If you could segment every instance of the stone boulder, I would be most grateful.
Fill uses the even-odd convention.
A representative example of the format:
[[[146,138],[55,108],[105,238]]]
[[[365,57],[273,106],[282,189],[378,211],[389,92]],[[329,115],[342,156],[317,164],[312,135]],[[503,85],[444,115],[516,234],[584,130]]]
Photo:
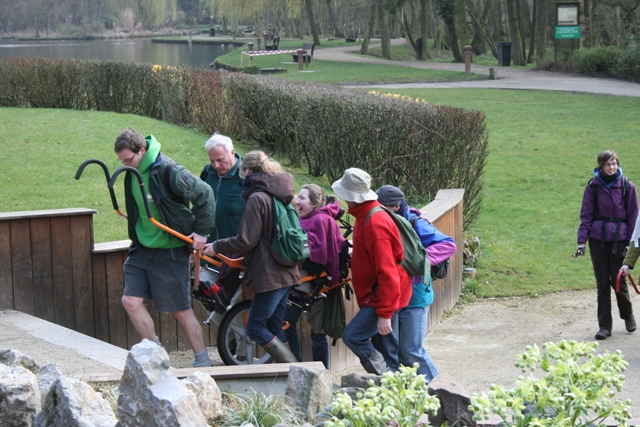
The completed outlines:
[[[222,406],[222,394],[215,381],[211,376],[199,371],[197,371],[185,378],[182,382],[187,389],[194,393],[204,416],[208,420],[213,420],[222,417],[224,413]]]
[[[21,366],[35,374],[37,374],[40,369],[36,361],[32,357],[25,355],[20,352],[16,350],[10,349],[0,349],[0,364],[4,364],[10,366]]]
[[[63,376],[55,363],[50,362],[44,365],[40,370],[37,375],[37,380],[39,389],[41,393],[41,402],[44,407],[46,396],[55,382]]]
[[[287,403],[302,413],[305,420],[312,420],[318,412],[324,411],[326,406],[331,402],[332,394],[332,384],[331,375],[329,371],[323,368],[316,368],[312,369],[299,366],[291,366],[289,372],[285,395]]]
[[[37,382],[36,376],[30,371],[21,366],[8,366],[4,364],[0,364],[0,426],[7,427],[28,427],[32,425],[34,418],[41,408],[41,397]]]
[[[169,372],[169,358],[165,350],[153,342],[145,339],[142,342],[133,346],[127,358],[123,375],[121,379],[117,406],[119,422],[118,426],[135,427],[173,426],[178,427],[182,426],[207,427],[207,422],[196,397],[186,386]]]
[[[472,420],[473,414],[468,408],[471,402],[469,393],[451,377],[445,374],[439,374],[428,386],[430,395],[434,395],[438,397],[440,401],[440,408],[438,412],[435,416],[429,416],[432,425],[440,425],[445,422],[452,426],[455,422],[459,426],[475,427],[476,423]]]
[[[53,383],[46,397],[42,411],[34,418],[33,427],[83,427],[87,426],[98,427],[113,427],[117,424],[117,420],[109,403],[97,393],[86,383],[82,381],[65,377],[60,377]]]

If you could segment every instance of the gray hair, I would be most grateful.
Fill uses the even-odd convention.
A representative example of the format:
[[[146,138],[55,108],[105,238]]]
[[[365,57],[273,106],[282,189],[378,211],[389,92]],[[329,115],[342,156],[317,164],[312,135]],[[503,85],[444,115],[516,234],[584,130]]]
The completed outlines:
[[[221,145],[229,154],[234,149],[232,141],[229,137],[216,133],[214,133],[205,144],[204,147],[207,153],[216,147]]]

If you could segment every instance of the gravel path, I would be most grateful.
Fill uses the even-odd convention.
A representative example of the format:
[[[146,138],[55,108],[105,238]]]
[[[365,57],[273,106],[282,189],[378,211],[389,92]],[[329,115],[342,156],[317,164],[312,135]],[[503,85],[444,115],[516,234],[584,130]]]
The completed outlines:
[[[549,90],[622,96],[640,97],[640,84],[618,80],[588,77],[577,75],[533,70],[514,67],[496,66],[497,80],[491,80],[443,83],[413,83],[358,86],[394,89],[417,88],[483,88],[506,89]],[[435,70],[464,71],[464,63],[448,63],[417,61],[391,61],[383,59],[364,56],[356,54],[358,46],[346,46],[342,47],[318,49],[314,51],[314,59],[334,61],[392,65]],[[471,72],[489,76],[489,66],[472,64]],[[404,43],[404,39],[393,39],[392,44],[399,44]]]

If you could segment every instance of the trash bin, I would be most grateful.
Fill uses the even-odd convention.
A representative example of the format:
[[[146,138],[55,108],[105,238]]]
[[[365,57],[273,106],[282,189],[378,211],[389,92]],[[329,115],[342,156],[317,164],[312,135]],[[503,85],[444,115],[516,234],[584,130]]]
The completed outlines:
[[[503,66],[510,66],[510,58],[511,48],[512,42],[497,42],[498,60],[498,65]]]
[[[209,32],[209,36],[214,37],[216,36],[216,29],[212,27],[210,27]]]
[[[497,42],[498,60],[498,65],[503,66],[510,66],[510,58],[511,48],[512,42]]]

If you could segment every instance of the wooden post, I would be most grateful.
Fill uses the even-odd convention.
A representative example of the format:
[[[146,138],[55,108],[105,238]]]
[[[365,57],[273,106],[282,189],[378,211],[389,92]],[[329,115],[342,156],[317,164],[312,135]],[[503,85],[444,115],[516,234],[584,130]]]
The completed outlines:
[[[304,60],[304,56],[305,50],[303,49],[299,49],[297,50],[298,60],[298,65],[299,71],[301,71],[303,70]]]
[[[253,42],[249,42],[248,45],[248,49],[250,53],[249,56],[249,63],[251,66],[252,57],[251,53],[253,52]]]
[[[471,52],[472,48],[469,44],[464,46],[465,64],[465,73],[470,73],[471,71]]]

